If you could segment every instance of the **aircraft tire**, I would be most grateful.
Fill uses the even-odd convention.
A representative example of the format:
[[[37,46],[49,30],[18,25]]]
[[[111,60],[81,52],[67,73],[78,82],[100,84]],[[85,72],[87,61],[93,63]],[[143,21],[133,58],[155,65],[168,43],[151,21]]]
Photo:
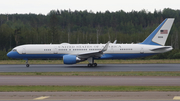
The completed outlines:
[[[29,67],[31,65],[27,64],[26,63],[26,67]]]
[[[94,64],[89,63],[88,66],[89,67],[96,67],[97,65],[97,63],[92,63]]]
[[[92,66],[92,67],[96,67],[97,65],[97,63],[93,63]]]
[[[92,67],[92,63],[91,65],[89,62],[88,67]]]
[[[94,67],[98,66],[97,65],[97,63],[94,63]]]

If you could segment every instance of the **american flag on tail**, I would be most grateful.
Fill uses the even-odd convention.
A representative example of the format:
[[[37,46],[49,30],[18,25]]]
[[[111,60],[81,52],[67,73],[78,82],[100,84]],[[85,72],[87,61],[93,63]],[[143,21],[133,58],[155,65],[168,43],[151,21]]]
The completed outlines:
[[[160,30],[160,34],[168,34],[168,30]]]

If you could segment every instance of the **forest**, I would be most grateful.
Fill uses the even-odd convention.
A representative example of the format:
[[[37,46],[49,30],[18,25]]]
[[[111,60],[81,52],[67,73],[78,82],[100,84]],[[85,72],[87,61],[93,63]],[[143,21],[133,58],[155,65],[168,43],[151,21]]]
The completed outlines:
[[[9,59],[6,55],[8,51],[9,51],[16,46],[26,44],[50,44],[50,43],[54,44],[67,43],[76,44],[83,43],[81,44],[88,43],[105,43],[109,41],[114,42],[112,41],[117,40],[117,43],[138,43],[143,41],[165,18],[175,18],[175,20],[166,44],[167,45],[173,46],[173,50],[169,52],[149,57],[147,59],[180,59],[180,52],[179,48],[180,44],[179,38],[180,26],[180,10],[175,10],[168,8],[166,8],[161,11],[154,10],[154,12],[152,13],[145,10],[137,11],[126,12],[121,10],[114,12],[109,12],[108,10],[105,12],[99,12],[93,13],[95,12],[85,10],[83,11],[60,10],[51,10],[47,15],[39,14],[0,14],[0,60],[4,60]]]

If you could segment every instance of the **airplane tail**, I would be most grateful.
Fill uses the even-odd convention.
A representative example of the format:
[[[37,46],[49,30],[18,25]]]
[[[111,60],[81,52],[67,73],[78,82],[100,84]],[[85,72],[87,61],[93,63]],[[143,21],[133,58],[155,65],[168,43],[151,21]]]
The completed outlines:
[[[157,45],[161,45],[164,46],[170,31],[173,23],[174,22],[174,18],[167,18],[152,32],[141,44]]]

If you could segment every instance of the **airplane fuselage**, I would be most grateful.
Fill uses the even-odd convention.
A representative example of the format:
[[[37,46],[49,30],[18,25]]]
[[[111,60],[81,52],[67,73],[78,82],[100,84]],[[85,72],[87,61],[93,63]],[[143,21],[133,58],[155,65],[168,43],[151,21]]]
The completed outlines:
[[[105,44],[70,44],[66,43],[67,44],[40,44],[34,45],[36,44],[30,45],[32,44],[27,45],[23,45],[15,47],[12,51],[14,55],[15,56],[10,56],[13,58],[20,58],[24,59],[37,58],[63,58],[63,56],[68,54],[70,55],[74,55],[78,56],[81,53],[89,52],[98,51],[102,50],[104,48]],[[155,51],[152,49],[156,49],[164,47],[164,46],[153,45],[135,44],[116,44],[110,43],[108,47],[107,51],[104,52],[102,56],[96,58],[99,59],[125,59],[143,57],[148,56],[160,53],[163,53],[172,50],[172,47],[170,46],[165,46],[171,48],[156,50]],[[9,54],[11,54],[10,52]]]

